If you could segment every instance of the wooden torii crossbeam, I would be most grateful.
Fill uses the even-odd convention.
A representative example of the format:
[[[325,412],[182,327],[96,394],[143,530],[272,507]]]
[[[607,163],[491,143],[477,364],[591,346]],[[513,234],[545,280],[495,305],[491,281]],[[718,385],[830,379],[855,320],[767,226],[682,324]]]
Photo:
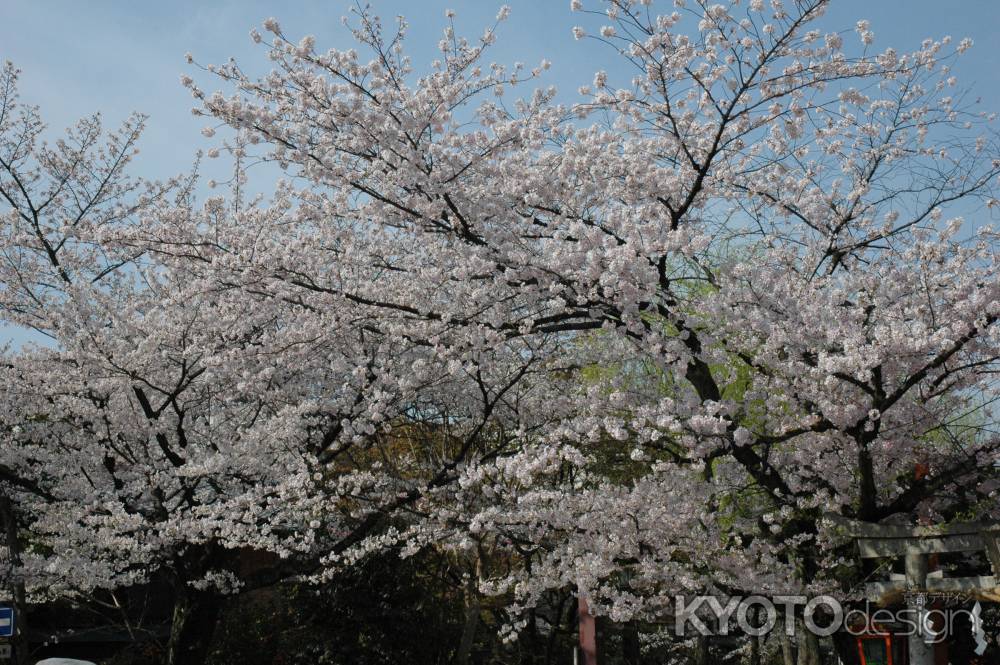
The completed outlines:
[[[907,593],[911,596],[911,609],[922,612],[925,604],[919,600],[915,603],[912,597],[934,592],[956,592],[969,594],[970,599],[1000,602],[1000,589],[997,582],[1000,577],[1000,522],[973,522],[918,526],[889,525],[861,522],[828,515],[827,517],[855,540],[862,559],[874,559],[901,556],[905,558],[905,576],[892,576],[889,582],[877,582],[866,585],[866,596],[881,604],[903,599]],[[928,572],[928,555],[940,553],[985,551],[993,570],[993,575],[958,578],[944,578],[942,572]],[[908,640],[910,665],[930,665],[934,662],[932,649],[919,634],[910,634]]]

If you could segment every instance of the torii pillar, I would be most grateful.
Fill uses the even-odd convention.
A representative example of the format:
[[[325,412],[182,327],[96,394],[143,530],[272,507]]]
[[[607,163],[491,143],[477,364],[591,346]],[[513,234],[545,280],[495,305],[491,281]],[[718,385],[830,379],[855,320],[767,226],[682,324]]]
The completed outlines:
[[[910,633],[907,638],[909,661],[910,665],[935,665],[934,647],[926,641],[924,633],[926,627],[925,618],[925,603],[921,603],[918,599],[927,597],[919,595],[909,600],[909,608],[914,611],[919,627],[918,631]],[[928,554],[911,550],[905,556],[905,574],[907,587],[913,589],[927,589],[928,559]]]

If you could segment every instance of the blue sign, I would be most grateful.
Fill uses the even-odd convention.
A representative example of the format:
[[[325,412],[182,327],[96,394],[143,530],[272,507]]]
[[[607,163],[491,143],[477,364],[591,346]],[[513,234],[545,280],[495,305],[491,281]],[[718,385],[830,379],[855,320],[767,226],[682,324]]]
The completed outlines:
[[[13,608],[0,608],[0,637],[10,637],[14,635],[14,612]]]

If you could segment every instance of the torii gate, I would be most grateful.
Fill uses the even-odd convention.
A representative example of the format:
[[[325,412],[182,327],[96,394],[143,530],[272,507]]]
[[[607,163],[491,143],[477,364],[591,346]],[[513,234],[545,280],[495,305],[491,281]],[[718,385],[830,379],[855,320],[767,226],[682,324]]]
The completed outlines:
[[[917,596],[916,603],[912,599],[909,607],[919,613],[924,609],[918,597],[929,592],[965,592],[977,600],[1000,602],[1000,522],[973,522],[920,526],[885,525],[848,520],[839,516],[827,516],[836,524],[844,528],[849,535],[856,539],[861,559],[871,559],[905,556],[905,576],[892,576],[890,582],[875,582],[866,585],[866,595],[870,601],[888,602],[908,592]],[[986,551],[994,575],[959,578],[944,578],[942,574],[929,573],[928,557],[931,553]],[[934,665],[933,648],[918,634],[908,635],[909,665]]]

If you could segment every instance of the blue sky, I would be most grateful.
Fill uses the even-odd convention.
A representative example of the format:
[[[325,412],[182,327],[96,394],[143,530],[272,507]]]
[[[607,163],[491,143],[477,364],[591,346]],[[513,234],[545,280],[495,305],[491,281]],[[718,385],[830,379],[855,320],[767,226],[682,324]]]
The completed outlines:
[[[232,55],[252,72],[268,68],[262,47],[251,44],[247,31],[269,16],[277,17],[289,38],[315,34],[318,48],[345,47],[351,42],[339,19],[353,4],[347,0],[299,0],[293,3],[258,0],[174,0],[169,2],[101,0],[0,0],[0,60],[11,60],[23,70],[21,89],[23,101],[39,105],[53,132],[82,116],[100,110],[110,125],[117,124],[135,109],[151,116],[134,173],[158,179],[188,170],[196,150],[211,144],[199,134],[206,121],[191,116],[192,99],[178,81],[185,72],[212,90],[211,82],[184,62],[188,51],[201,63],[220,63]],[[976,45],[955,68],[960,80],[982,98],[984,109],[1000,111],[1000,52],[996,44],[1000,22],[1000,0],[835,0],[818,28],[850,30],[860,17],[871,20],[878,47],[893,46],[901,50],[917,47],[924,37],[972,37]],[[598,44],[578,42],[571,37],[571,28],[583,19],[569,10],[569,0],[507,0],[513,13],[502,28],[491,59],[503,62],[522,61],[532,66],[545,57],[554,63],[544,82],[569,92],[592,79],[593,71],[601,67],[591,58]],[[416,69],[434,57],[448,7],[456,10],[459,31],[474,37],[492,22],[501,2],[493,0],[370,0],[377,13],[388,21],[399,13],[410,21],[409,45]],[[0,328],[0,341],[22,341],[20,335]],[[599,0],[583,0],[587,8],[598,8]],[[218,169],[224,174],[224,164],[207,167]]]
[[[261,0],[176,0],[169,2],[93,0],[1,0],[0,5],[0,59],[10,59],[23,70],[22,95],[26,102],[39,104],[53,129],[61,129],[78,117],[99,110],[115,124],[134,109],[151,115],[136,170],[146,176],[161,177],[183,171],[190,165],[194,151],[209,144],[199,133],[204,121],[190,115],[192,100],[178,82],[181,73],[196,74],[183,58],[189,50],[201,63],[220,62],[233,55],[252,70],[266,66],[261,48],[250,43],[248,30],[270,16],[276,16],[290,38],[314,33],[318,47],[343,46],[349,43],[339,19],[352,4],[347,0],[302,0],[287,3]],[[977,45],[958,66],[959,78],[984,97],[984,106],[1000,111],[1000,53],[996,46],[1000,16],[1000,0],[835,0],[823,23],[825,28],[851,28],[859,17],[872,20],[878,46],[915,47],[926,36],[972,37]],[[513,14],[501,30],[493,59],[534,64],[546,57],[554,63],[547,80],[568,92],[590,81],[597,65],[586,57],[597,45],[573,41],[570,30],[582,17],[570,12],[568,0],[508,0]],[[494,0],[371,0],[377,12],[386,19],[402,13],[411,21],[410,44],[416,66],[433,57],[447,7],[457,10],[459,28],[474,36],[491,22],[501,2]],[[585,6],[598,7],[598,0],[585,0]]]

